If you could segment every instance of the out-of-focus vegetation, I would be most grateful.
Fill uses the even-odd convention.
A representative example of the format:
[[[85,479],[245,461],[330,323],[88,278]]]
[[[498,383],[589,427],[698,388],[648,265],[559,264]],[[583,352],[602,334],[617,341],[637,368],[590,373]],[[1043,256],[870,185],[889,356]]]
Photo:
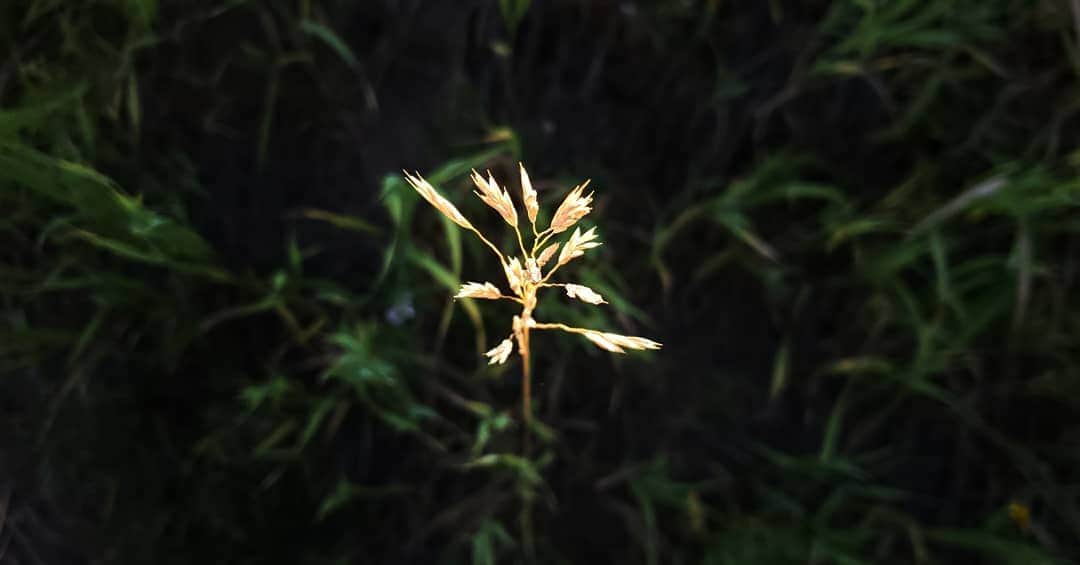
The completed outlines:
[[[8,0],[0,9],[0,563],[648,563],[1063,563],[1080,554],[1080,309],[1074,301],[1080,275],[1079,8],[1068,0],[825,0],[790,2],[295,1]],[[554,300],[541,307],[563,320],[657,337],[666,350],[627,361],[596,354],[577,340],[544,336],[535,386],[540,446],[521,458],[516,367],[487,368],[480,355],[505,313],[450,300],[463,272],[483,274],[485,250],[430,214],[414,214],[418,199],[396,171],[418,169],[475,218],[489,217],[466,189],[472,167],[511,173],[524,160],[545,203],[582,176],[594,178],[606,244],[577,277],[609,298],[606,309],[573,309]]]

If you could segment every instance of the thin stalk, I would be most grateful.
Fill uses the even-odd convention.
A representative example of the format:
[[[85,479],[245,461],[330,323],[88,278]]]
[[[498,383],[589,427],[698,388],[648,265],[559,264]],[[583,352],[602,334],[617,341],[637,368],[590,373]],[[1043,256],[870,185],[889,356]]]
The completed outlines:
[[[546,282],[550,279],[550,278],[563,263],[556,263],[542,279],[539,284],[541,286],[547,286],[550,284]]]
[[[486,238],[480,231],[475,228],[472,228],[472,231],[497,255],[502,265],[507,263],[505,258],[499,249]]]
[[[522,385],[523,457],[528,460],[531,454],[531,428],[532,422],[531,399],[531,355],[529,326],[525,325],[521,330]],[[523,544],[525,552],[526,563],[534,563],[534,546],[532,516],[532,498],[527,494],[524,498],[519,518]],[[530,316],[527,308],[523,314]]]
[[[523,243],[523,239],[520,230],[514,225],[514,230],[516,235],[519,246],[523,256],[523,261],[527,258],[532,257],[535,251],[531,254],[526,251]]]
[[[587,334],[589,331],[582,328],[571,327],[561,323],[535,323],[530,329],[555,329],[578,334]]]
[[[530,346],[529,342],[530,338],[528,326],[522,329],[522,370],[523,374],[522,387],[522,409],[524,432],[523,444],[524,456],[528,459],[531,449],[531,435],[530,431],[532,422],[531,401],[531,361]]]
[[[551,231],[551,227],[540,232],[535,234],[533,246],[533,255],[535,255],[539,249],[553,234]],[[534,227],[534,234],[535,232],[535,225]]]

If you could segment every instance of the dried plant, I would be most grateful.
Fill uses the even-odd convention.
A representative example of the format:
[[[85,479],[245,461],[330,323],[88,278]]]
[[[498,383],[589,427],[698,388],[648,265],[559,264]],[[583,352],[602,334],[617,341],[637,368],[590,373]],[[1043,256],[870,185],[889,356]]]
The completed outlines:
[[[549,242],[553,237],[570,229],[591,211],[592,193],[584,194],[588,181],[574,188],[557,209],[548,228],[538,232],[536,221],[539,208],[537,194],[523,165],[519,165],[522,201],[532,230],[532,245],[527,249],[518,224],[518,215],[508,191],[498,185],[490,172],[486,179],[474,170],[471,177],[477,189],[476,195],[496,212],[514,229],[521,257],[505,255],[461,214],[454,205],[439,194],[432,185],[418,174],[405,174],[406,181],[429,203],[461,227],[476,234],[498,257],[511,292],[505,295],[495,284],[470,282],[462,286],[455,298],[467,298],[514,301],[522,306],[521,312],[512,318],[512,330],[508,337],[486,353],[490,364],[504,364],[513,351],[514,340],[523,365],[522,408],[527,436],[531,418],[530,392],[531,370],[530,334],[531,330],[557,330],[581,335],[602,349],[622,354],[627,349],[659,349],[661,344],[642,337],[628,336],[554,323],[537,322],[533,317],[538,292],[545,288],[562,288],[568,297],[593,305],[606,304],[602,296],[591,288],[578,284],[551,282],[552,276],[563,266],[599,245],[594,227],[584,232],[576,227],[565,243]],[[545,274],[544,268],[552,263]]]

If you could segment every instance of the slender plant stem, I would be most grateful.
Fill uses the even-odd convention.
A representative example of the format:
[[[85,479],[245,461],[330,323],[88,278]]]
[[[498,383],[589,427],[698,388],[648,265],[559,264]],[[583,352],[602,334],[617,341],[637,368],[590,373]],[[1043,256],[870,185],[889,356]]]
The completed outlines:
[[[533,244],[533,254],[535,255],[541,246],[546,243],[549,238],[554,235],[549,228],[537,233]]]
[[[523,255],[522,259],[523,261],[527,258],[532,256],[530,253],[526,252],[524,245],[522,236],[520,231],[515,225],[514,229],[520,249]]]
[[[497,255],[501,263],[505,266],[506,262],[505,258],[499,249],[486,238],[480,231],[473,227],[472,230],[477,236],[480,239]]]
[[[529,341],[530,337],[528,327],[523,327],[522,332],[522,418],[524,430],[523,445],[523,453],[526,458],[530,457],[531,445],[531,426],[532,422],[531,399],[531,358]]]
[[[535,323],[530,329],[556,329],[572,333],[585,334],[589,332],[582,328],[571,327],[561,323]]]
[[[540,286],[546,285],[548,280],[563,263],[556,263],[542,279],[540,282]]]
[[[530,338],[529,327],[525,326],[521,332],[522,382],[523,457],[527,460],[531,457],[531,429],[532,421],[531,398],[531,369]],[[532,517],[532,503],[531,496],[525,495],[519,517],[523,544],[525,552],[526,563],[534,563],[534,547]]]

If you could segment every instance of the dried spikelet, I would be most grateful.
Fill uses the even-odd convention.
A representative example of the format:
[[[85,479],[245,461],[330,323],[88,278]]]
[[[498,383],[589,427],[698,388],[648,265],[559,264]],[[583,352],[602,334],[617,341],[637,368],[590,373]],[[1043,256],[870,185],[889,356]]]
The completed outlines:
[[[619,353],[625,353],[625,350],[620,347],[606,338],[604,333],[591,330],[585,330],[582,335],[583,335],[599,347],[608,351]]]
[[[513,343],[508,339],[504,339],[499,345],[485,353],[485,356],[490,357],[489,365],[494,364],[502,364],[507,360],[513,349]]]
[[[597,247],[602,244],[596,241],[595,226],[583,233],[580,232],[580,228],[576,228],[572,235],[564,245],[559,255],[558,264],[564,264],[575,258],[582,256],[585,250]]]
[[[557,209],[550,226],[551,231],[557,234],[567,230],[583,217],[591,211],[590,205],[593,197],[592,193],[582,197],[583,190],[588,186],[589,181],[586,182],[574,188],[567,196]]]
[[[498,299],[502,296],[501,291],[490,282],[479,283],[469,282],[462,286],[455,298],[469,298],[492,299]]]
[[[508,224],[514,227],[517,227],[517,214],[508,192],[500,188],[495,180],[490,173],[487,182],[474,170],[471,175],[472,180],[479,190],[475,194],[484,202],[497,211]]]
[[[634,336],[628,336],[611,333],[604,333],[603,336],[611,342],[622,347],[638,350],[656,350],[661,348],[662,344],[642,337]]]
[[[530,257],[526,261],[526,269],[530,282],[537,283],[542,280],[542,275],[537,260]]]
[[[551,258],[558,249],[560,244],[557,242],[546,247],[541,253],[537,261],[538,267],[542,268]]]
[[[611,333],[592,330],[584,330],[581,334],[598,346],[606,350],[618,353],[625,353],[624,348],[639,350],[654,350],[662,348],[662,344],[653,341],[648,339],[636,336],[627,336]]]
[[[458,210],[453,204],[440,195],[430,183],[421,177],[418,173],[410,174],[407,171],[404,176],[411,186],[430,204],[460,226],[466,229],[473,230],[474,228],[469,222]]]
[[[587,286],[574,284],[565,284],[564,286],[567,296],[571,298],[575,298],[587,303],[596,305],[607,303],[602,296]]]
[[[503,265],[504,271],[511,289],[515,295],[522,296],[522,286],[526,279],[526,276],[519,260],[515,257],[507,263]]]
[[[536,219],[539,207],[536,191],[532,187],[530,179],[523,165],[519,162],[520,180],[522,191],[522,197],[530,223],[535,224]]]

